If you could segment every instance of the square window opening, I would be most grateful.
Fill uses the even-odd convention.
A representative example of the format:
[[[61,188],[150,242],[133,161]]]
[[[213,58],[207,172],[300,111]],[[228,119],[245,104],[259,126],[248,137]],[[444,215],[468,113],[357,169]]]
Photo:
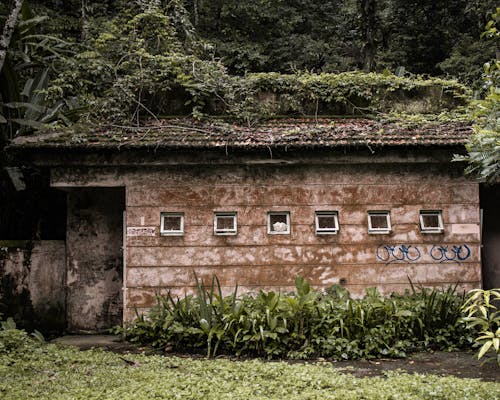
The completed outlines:
[[[371,233],[384,234],[388,234],[391,232],[390,211],[374,211],[372,212],[368,212],[368,232]]]
[[[267,234],[290,234],[290,212],[268,212],[267,217]]]
[[[339,229],[338,218],[338,213],[335,211],[315,211],[315,229],[317,235],[326,234],[337,234]]]
[[[435,211],[420,211],[419,220],[420,218],[420,226],[421,232],[426,233],[442,233],[444,230],[442,216],[442,212],[439,210]]]
[[[237,235],[237,216],[236,212],[218,212],[214,214],[214,235]]]
[[[161,217],[160,234],[163,236],[182,236],[184,233],[184,213],[173,213],[165,212],[161,213]]]

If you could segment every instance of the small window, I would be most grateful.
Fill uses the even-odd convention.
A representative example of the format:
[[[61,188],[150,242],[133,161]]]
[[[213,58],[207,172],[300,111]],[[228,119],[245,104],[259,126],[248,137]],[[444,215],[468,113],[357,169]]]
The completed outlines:
[[[337,234],[339,229],[338,220],[338,213],[334,211],[315,211],[315,221],[316,233],[317,235],[324,234]]]
[[[268,212],[267,217],[267,234],[290,234],[290,212]]]
[[[166,212],[161,214],[161,222],[160,231],[161,235],[166,235],[179,236],[184,234],[184,213],[172,213]]]
[[[420,223],[420,228],[423,233],[442,233],[444,229],[443,226],[442,215],[442,211],[420,211],[420,217],[419,215]]]
[[[368,214],[368,232],[378,234],[387,234],[391,232],[390,213],[389,211],[369,211]]]
[[[236,212],[216,212],[214,215],[214,235],[237,235],[237,216]]]

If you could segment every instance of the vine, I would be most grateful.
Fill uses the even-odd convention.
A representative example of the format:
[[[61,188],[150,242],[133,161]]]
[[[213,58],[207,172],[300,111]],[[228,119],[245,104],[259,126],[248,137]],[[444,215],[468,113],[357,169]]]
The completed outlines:
[[[407,77],[399,77],[390,73],[365,73],[356,70],[355,72],[312,74],[308,73],[300,74],[259,73],[233,78],[232,91],[229,96],[227,113],[238,119],[263,118],[286,114],[309,115],[327,114],[358,115],[374,115],[386,114],[393,110],[399,110],[400,115],[394,112],[391,119],[410,119],[412,115],[418,115],[423,120],[437,120],[441,122],[459,117],[463,114],[463,107],[468,104],[471,97],[471,90],[456,81],[437,78]],[[422,117],[427,114],[429,118]],[[440,115],[434,119],[434,115]]]

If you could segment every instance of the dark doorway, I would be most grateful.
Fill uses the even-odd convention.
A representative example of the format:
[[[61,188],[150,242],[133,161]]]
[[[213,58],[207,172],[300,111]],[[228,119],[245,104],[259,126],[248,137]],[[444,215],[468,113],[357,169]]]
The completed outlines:
[[[500,183],[493,185],[481,185],[480,190],[480,204],[483,211],[482,223],[482,263],[483,285],[483,289],[500,288]]]

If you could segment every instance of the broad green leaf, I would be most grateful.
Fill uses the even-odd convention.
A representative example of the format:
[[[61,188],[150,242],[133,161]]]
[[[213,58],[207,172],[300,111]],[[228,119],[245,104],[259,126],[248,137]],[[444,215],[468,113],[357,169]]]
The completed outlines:
[[[22,119],[17,118],[15,119],[11,119],[11,121],[12,121],[19,124],[19,125],[28,126],[35,129],[42,129],[46,128],[46,125],[40,122],[34,120]]]
[[[25,108],[35,111],[38,113],[41,113],[45,111],[45,107],[35,104],[27,102],[11,102],[7,103],[3,103],[6,107],[14,109]]]
[[[481,359],[490,348],[492,346],[493,342],[491,341],[486,341],[488,342],[484,343],[480,350],[478,354],[478,359]]]

